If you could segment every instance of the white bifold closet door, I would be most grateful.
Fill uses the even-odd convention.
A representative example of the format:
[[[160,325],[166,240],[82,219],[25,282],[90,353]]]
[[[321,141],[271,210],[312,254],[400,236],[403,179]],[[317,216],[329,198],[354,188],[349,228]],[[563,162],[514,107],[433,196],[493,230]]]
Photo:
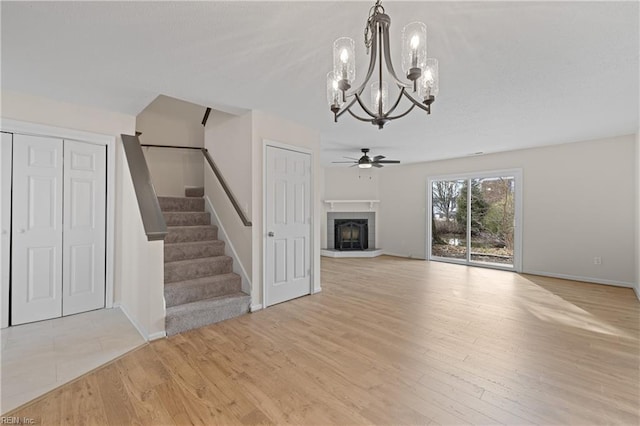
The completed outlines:
[[[63,250],[63,316],[105,307],[105,245],[106,231],[105,227],[106,211],[106,147],[87,143],[64,140],[64,192],[63,213],[64,217]]]
[[[32,136],[14,135],[13,154],[12,248],[11,297],[11,316],[13,325],[62,316],[62,247],[63,141],[58,139]]]
[[[105,147],[53,138],[15,134],[13,142],[12,256],[11,283],[11,324],[16,325],[104,307],[105,275],[105,172],[106,154]]]

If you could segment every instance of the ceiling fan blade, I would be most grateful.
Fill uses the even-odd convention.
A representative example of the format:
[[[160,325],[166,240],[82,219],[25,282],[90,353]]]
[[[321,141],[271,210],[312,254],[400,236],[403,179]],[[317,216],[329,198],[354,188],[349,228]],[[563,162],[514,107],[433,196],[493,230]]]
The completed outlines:
[[[352,168],[350,167],[355,167],[359,164],[355,163],[357,164],[352,164],[354,165],[348,167]]]
[[[385,167],[378,162],[374,162],[370,164],[373,165],[371,166],[378,168],[380,168]]]
[[[386,157],[382,155],[378,155],[373,158],[374,163],[375,162],[376,162],[385,158],[386,158]]]
[[[357,162],[358,158],[348,157],[344,156],[343,158],[349,159],[352,160],[356,160]]]
[[[357,163],[357,161],[353,162],[355,161],[334,161],[331,163],[349,163],[349,164],[353,163]]]
[[[381,160],[376,162],[383,164],[398,164],[401,162],[398,160]]]

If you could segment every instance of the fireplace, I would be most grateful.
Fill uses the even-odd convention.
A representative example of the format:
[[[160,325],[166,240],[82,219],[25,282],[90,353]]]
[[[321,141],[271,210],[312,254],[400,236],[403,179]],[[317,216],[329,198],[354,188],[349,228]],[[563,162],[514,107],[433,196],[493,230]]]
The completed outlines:
[[[376,212],[372,211],[328,211],[326,218],[326,245],[322,245],[327,248],[321,249],[321,255],[336,258],[370,258],[378,256],[382,254],[382,250],[376,247]],[[350,226],[342,226],[340,225],[351,224]],[[341,230],[336,229],[339,225]]]
[[[334,219],[334,248],[337,250],[364,250],[368,249],[368,238],[369,232],[367,219]]]

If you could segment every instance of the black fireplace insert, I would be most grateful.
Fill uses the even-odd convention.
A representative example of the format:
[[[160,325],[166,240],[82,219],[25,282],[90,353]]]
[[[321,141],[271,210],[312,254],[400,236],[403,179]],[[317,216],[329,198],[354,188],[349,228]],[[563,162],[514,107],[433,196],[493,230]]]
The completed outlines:
[[[347,250],[364,250],[368,249],[368,219],[336,219],[334,222],[334,228],[335,236],[334,240],[335,244],[335,249],[340,251]]]

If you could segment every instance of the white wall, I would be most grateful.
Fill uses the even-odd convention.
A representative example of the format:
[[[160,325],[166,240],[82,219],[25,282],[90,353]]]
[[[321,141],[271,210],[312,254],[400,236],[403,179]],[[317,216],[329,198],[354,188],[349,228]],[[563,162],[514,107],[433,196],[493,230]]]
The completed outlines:
[[[117,288],[117,303],[132,321],[141,334],[148,340],[163,337],[165,332],[164,279],[164,241],[148,241],[145,232],[131,176],[128,167],[124,148],[120,145],[117,153],[118,157],[119,177],[117,200],[117,206],[130,206],[125,214],[120,215],[118,223],[120,237],[116,241],[116,250],[120,254],[119,259],[116,278],[120,284]]]
[[[313,219],[313,244],[312,251],[313,273],[313,293],[320,291],[320,223],[322,219],[320,193],[321,189],[320,156],[320,137],[319,132],[290,121],[259,111],[253,111],[252,130],[252,200],[253,235],[252,242],[252,267],[253,271],[252,296],[252,305],[262,304],[262,251],[265,234],[263,226],[263,157],[265,141],[272,141],[307,149],[312,151],[312,170],[313,180],[312,184],[313,192],[312,208],[315,213]]]
[[[252,179],[251,160],[252,151],[251,147],[252,141],[252,112],[241,115],[234,115],[215,110],[210,115],[205,131],[205,145],[238,201],[243,212],[250,218],[252,211]]]
[[[206,108],[198,105],[161,95],[145,108],[136,118],[136,130],[142,133],[140,140],[142,144],[168,145],[197,147],[202,148],[204,144],[204,128],[201,123]],[[204,167],[203,157],[201,151],[148,147],[143,149],[157,195],[166,196],[184,196],[184,187],[199,187],[204,185],[203,171]]]
[[[159,324],[156,317],[164,308],[162,303],[163,291],[163,255],[158,256],[157,243],[142,243],[139,238],[145,238],[136,200],[132,196],[134,192],[122,150],[120,134],[135,134],[135,117],[128,115],[93,108],[88,106],[65,103],[45,98],[13,92],[2,92],[2,117],[23,121],[116,136],[117,141],[116,158],[116,186],[115,261],[114,305],[121,305],[146,337],[153,337],[164,332],[164,323]],[[140,226],[135,226],[136,220],[140,220]],[[147,277],[142,273],[149,270]],[[159,270],[160,282],[156,276]]]
[[[350,199],[354,200],[359,199],[379,199],[380,195],[379,184],[381,170],[372,168],[370,169],[361,169],[357,167],[345,167],[329,167],[325,168],[324,173],[325,180],[324,187],[324,199]]]
[[[426,182],[428,176],[519,168],[523,169],[523,272],[571,278],[630,287],[635,280],[637,257],[634,241],[637,195],[635,177],[635,136],[629,135],[620,137],[443,161],[407,165],[382,169],[380,184],[380,245],[389,253],[424,258],[426,250]],[[593,265],[594,256],[602,257],[602,265]]]
[[[122,133],[135,134],[135,117],[128,115],[104,110],[88,106],[65,103],[46,98],[20,93],[8,91],[1,91],[1,117],[17,120],[91,132],[118,136]]]
[[[253,221],[251,208],[252,202],[252,174],[251,159],[252,151],[251,147],[252,117],[251,112],[238,116],[212,110],[205,131],[205,146],[219,169],[249,220]],[[252,228],[244,225],[215,176],[207,164],[205,172],[205,193],[212,203],[222,225],[238,256],[237,260],[247,274],[248,281],[252,281]]]
[[[324,181],[322,187],[322,193],[321,197],[322,203],[321,228],[321,248],[327,248],[327,212],[334,211],[360,211],[364,209],[368,210],[370,205],[360,203],[334,204],[333,210],[324,200],[380,200],[380,170],[376,169],[361,169],[345,165],[342,167],[331,167],[323,168]],[[379,219],[380,215],[379,204],[374,204],[373,210],[376,215],[376,223]],[[380,247],[378,243],[375,244]]]

